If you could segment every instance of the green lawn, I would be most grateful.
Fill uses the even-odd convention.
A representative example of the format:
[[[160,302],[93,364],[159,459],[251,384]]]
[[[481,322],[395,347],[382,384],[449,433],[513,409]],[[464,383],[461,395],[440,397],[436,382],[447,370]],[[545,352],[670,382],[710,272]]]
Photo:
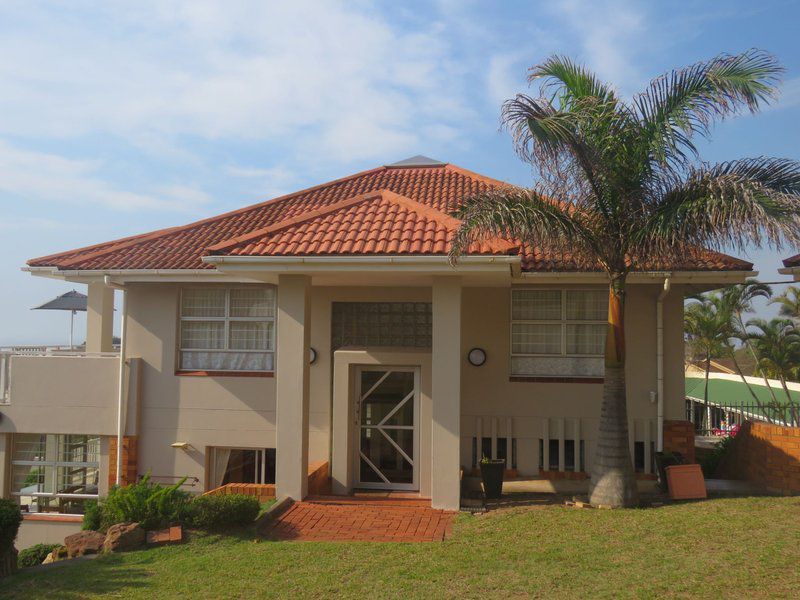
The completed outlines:
[[[505,597],[689,597],[693,596],[800,597],[800,498],[743,498],[670,505],[659,508],[622,511],[570,509],[557,506],[500,510],[480,516],[459,515],[453,536],[443,543],[405,544],[284,542],[257,541],[244,534],[238,537],[197,536],[186,545],[113,555],[51,571],[16,575],[0,587],[0,597],[7,598],[201,598],[304,597],[484,598]]]

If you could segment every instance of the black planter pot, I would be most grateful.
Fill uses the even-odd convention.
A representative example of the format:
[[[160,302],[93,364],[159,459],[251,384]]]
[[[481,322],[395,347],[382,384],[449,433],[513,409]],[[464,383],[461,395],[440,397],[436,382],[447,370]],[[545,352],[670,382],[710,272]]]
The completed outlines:
[[[480,470],[486,499],[500,498],[502,493],[502,489],[505,466],[505,460],[490,460],[480,462]]]
[[[685,460],[681,454],[676,452],[672,453],[656,452],[655,457],[656,467],[658,472],[659,486],[664,492],[668,491],[668,487],[666,475],[666,467],[681,464],[685,464]]]

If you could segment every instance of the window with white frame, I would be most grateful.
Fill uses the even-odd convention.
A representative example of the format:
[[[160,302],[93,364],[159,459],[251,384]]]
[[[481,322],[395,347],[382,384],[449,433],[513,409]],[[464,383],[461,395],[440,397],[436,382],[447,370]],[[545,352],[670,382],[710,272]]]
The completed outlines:
[[[511,291],[511,375],[524,376],[594,377],[603,375],[603,357],[607,324],[607,291],[602,289],[539,289],[519,288]]]
[[[229,371],[270,371],[274,370],[275,304],[275,288],[270,286],[260,287],[222,288],[187,288],[182,291],[181,300],[179,349],[181,370]]]
[[[85,501],[98,499],[100,437],[91,435],[28,434],[14,434],[11,468],[11,494],[19,503],[23,512],[36,513],[40,512],[74,514],[82,514]]]

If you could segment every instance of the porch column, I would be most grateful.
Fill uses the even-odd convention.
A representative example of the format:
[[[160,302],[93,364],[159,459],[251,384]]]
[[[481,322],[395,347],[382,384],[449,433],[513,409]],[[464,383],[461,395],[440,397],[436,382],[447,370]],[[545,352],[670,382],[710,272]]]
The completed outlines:
[[[281,497],[287,496],[300,501],[307,492],[309,408],[309,403],[310,277],[301,275],[281,275],[278,280],[277,299],[276,374],[276,496]]]
[[[113,352],[113,327],[114,305],[114,289],[101,282],[88,283],[87,317],[86,352]]]
[[[461,362],[461,278],[452,276],[434,277],[432,293],[433,305],[432,362],[432,442],[431,446],[432,464],[432,506],[439,509],[458,510],[460,505],[460,398]]]

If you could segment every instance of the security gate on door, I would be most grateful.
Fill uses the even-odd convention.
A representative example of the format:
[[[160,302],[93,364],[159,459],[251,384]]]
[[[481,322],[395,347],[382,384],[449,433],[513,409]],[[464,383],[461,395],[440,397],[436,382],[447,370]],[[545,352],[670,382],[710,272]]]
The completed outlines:
[[[358,426],[357,436],[356,487],[363,488],[407,490],[418,490],[418,427],[419,379],[418,369],[411,367],[360,367],[357,373],[355,419]]]

